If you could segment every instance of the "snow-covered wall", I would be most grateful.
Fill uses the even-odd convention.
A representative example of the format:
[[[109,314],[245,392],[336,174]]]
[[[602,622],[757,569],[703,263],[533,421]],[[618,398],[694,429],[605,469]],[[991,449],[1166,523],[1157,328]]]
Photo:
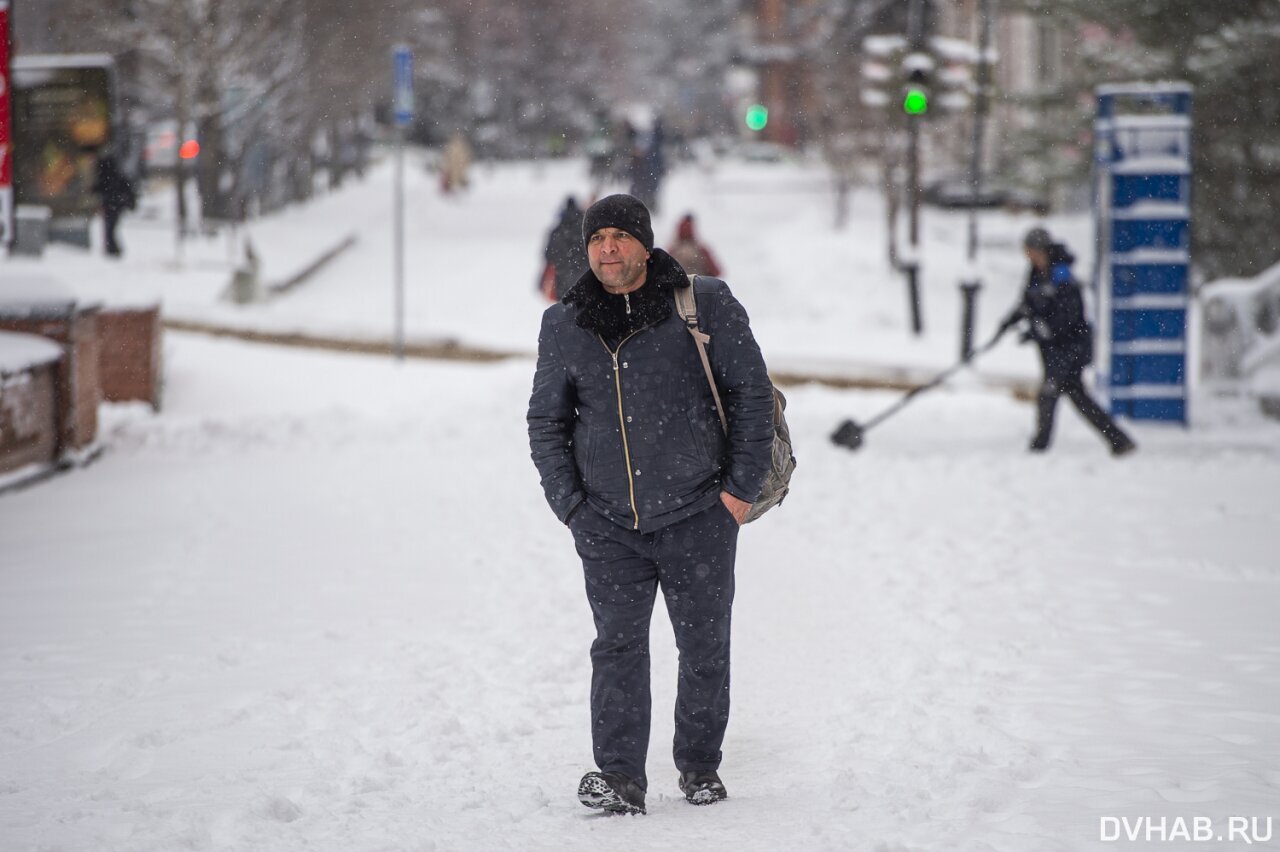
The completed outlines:
[[[60,346],[44,338],[32,335],[0,331],[0,476],[33,465],[51,463],[55,458],[58,441],[56,367],[63,354]]]

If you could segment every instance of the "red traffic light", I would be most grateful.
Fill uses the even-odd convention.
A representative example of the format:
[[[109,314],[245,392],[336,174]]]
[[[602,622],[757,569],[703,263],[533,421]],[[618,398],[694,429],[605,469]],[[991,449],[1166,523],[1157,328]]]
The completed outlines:
[[[186,160],[190,160],[195,158],[199,155],[200,147],[198,141],[191,139],[184,142],[179,149],[179,158]]]

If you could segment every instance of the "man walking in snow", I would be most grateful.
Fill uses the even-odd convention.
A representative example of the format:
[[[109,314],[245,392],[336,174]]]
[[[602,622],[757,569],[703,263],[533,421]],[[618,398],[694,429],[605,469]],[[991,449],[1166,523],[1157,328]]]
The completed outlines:
[[[674,753],[681,791],[692,804],[710,804],[728,795],[717,773],[728,716],[730,623],[738,527],[760,492],[771,463],[774,395],[744,309],[721,280],[699,278],[695,287],[700,329],[710,335],[709,356],[728,419],[728,435],[723,431],[695,344],[674,304],[675,289],[692,286],[682,267],[663,250],[654,248],[649,210],[635,197],[614,194],[587,209],[582,228],[589,266],[562,301],[544,312],[528,420],[531,449],[549,505],[573,534],[597,631],[592,648],[591,716],[594,757],[599,771],[585,774],[577,792],[584,805],[620,813],[644,813],[650,710],[648,628],[657,590],[661,587],[680,653]]]
[[[1024,320],[1030,325],[1022,340],[1033,340],[1039,345],[1044,369],[1044,378],[1037,396],[1037,432],[1029,447],[1032,452],[1044,452],[1050,445],[1057,402],[1061,395],[1066,394],[1087,421],[1109,442],[1113,456],[1125,455],[1137,446],[1088,393],[1083,383],[1082,372],[1092,360],[1092,331],[1084,315],[1082,295],[1071,271],[1074,256],[1042,228],[1032,228],[1025,237],[1024,250],[1031,265],[1027,286],[1018,305],[1001,326],[1001,332]]]

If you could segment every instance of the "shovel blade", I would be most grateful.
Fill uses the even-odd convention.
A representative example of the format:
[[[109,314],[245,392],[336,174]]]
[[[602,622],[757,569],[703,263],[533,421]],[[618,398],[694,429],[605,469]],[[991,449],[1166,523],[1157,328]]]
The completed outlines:
[[[844,420],[831,436],[831,441],[838,446],[842,446],[852,451],[859,449],[863,443],[863,428],[852,420]]]

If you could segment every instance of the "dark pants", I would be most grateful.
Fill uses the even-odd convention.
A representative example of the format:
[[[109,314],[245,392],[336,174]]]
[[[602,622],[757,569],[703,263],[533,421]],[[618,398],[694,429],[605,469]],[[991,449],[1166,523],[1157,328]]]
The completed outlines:
[[[1037,399],[1037,432],[1030,446],[1035,449],[1046,449],[1051,441],[1056,407],[1060,396],[1065,394],[1085,418],[1109,443],[1114,451],[1131,445],[1131,440],[1105,411],[1088,393],[1084,386],[1080,374],[1046,378],[1040,388]]]
[[[103,211],[104,235],[105,252],[109,255],[118,256],[123,253],[117,239],[116,230],[122,209],[110,206],[104,206]]]
[[[679,672],[675,719],[674,758],[678,770],[718,769],[729,712],[730,626],[738,524],[723,504],[718,503],[706,511],[651,534],[623,529],[584,504],[570,519],[578,553],[583,561],[587,593],[598,633],[591,649],[592,666],[591,710],[594,757],[600,771],[623,773],[647,790],[645,770],[651,715],[649,628],[656,590],[661,586],[679,650]]]

